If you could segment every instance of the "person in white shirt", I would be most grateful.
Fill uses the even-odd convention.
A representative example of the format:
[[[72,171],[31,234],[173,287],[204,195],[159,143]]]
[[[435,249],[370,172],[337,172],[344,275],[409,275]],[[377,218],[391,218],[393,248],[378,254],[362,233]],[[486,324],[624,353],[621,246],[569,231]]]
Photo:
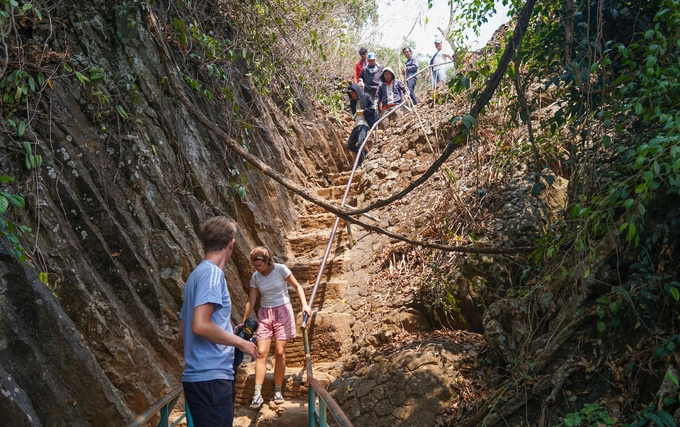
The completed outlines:
[[[263,402],[261,391],[266,372],[267,359],[272,339],[275,339],[275,366],[274,373],[275,391],[273,401],[277,404],[281,404],[285,401],[282,394],[282,386],[286,370],[285,354],[287,341],[296,337],[295,319],[288,289],[288,284],[295,290],[301,301],[303,312],[311,316],[311,309],[307,303],[303,289],[288,268],[282,264],[274,263],[269,251],[265,248],[260,246],[253,249],[250,254],[251,263],[256,270],[251,277],[249,299],[246,305],[243,317],[242,325],[253,311],[259,293],[261,297],[259,310],[257,315],[259,324],[257,331],[258,356],[256,360],[255,371],[255,390],[250,408],[259,408]]]
[[[437,50],[430,60],[430,65],[432,65],[432,71],[431,75],[432,89],[435,89],[438,84],[446,81],[446,65],[438,65],[440,64],[454,60],[451,54],[442,51],[442,39],[435,39],[434,43]]]

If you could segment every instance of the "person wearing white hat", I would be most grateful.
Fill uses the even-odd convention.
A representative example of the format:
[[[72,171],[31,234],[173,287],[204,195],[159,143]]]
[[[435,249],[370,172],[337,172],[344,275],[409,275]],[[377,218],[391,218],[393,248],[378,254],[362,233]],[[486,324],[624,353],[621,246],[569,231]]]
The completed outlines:
[[[380,78],[382,74],[383,69],[382,65],[377,64],[377,57],[375,53],[369,52],[367,56],[367,65],[361,70],[360,79],[363,80],[364,86],[363,91],[373,97],[374,101],[377,101],[377,90],[381,82]]]
[[[432,85],[432,89],[435,89],[438,84],[446,81],[446,65],[438,65],[453,60],[453,56],[450,54],[442,51],[442,39],[435,39],[434,43],[437,50],[430,60],[430,65],[433,66],[431,76]]]

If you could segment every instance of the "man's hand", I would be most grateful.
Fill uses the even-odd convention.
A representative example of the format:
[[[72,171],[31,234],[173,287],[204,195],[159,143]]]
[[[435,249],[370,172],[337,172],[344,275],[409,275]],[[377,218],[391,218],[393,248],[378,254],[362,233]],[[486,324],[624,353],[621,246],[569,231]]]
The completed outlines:
[[[250,341],[242,339],[240,339],[241,342],[236,346],[245,354],[246,354],[250,355],[253,360],[257,359],[258,355],[258,349],[256,344]]]

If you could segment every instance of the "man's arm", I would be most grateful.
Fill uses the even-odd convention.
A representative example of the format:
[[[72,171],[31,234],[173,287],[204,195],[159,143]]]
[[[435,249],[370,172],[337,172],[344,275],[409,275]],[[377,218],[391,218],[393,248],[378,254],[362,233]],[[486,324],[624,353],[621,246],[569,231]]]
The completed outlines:
[[[252,342],[245,340],[234,334],[230,333],[213,323],[211,319],[215,306],[213,303],[208,303],[194,307],[194,315],[192,325],[192,332],[196,335],[201,337],[213,343],[237,347],[247,354],[254,358],[257,358],[257,346]]]

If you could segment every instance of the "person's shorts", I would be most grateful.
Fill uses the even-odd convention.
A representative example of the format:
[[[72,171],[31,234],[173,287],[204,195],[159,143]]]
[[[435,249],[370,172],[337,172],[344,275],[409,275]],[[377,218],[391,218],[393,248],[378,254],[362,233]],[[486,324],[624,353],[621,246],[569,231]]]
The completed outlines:
[[[184,394],[195,427],[233,427],[234,412],[235,382],[231,380],[220,379],[216,380],[197,382],[183,382]]]
[[[296,330],[295,319],[293,311],[292,304],[288,303],[277,307],[269,308],[260,307],[258,311],[258,319],[259,325],[257,331],[257,340],[273,339],[278,340],[288,340],[296,337]]]

